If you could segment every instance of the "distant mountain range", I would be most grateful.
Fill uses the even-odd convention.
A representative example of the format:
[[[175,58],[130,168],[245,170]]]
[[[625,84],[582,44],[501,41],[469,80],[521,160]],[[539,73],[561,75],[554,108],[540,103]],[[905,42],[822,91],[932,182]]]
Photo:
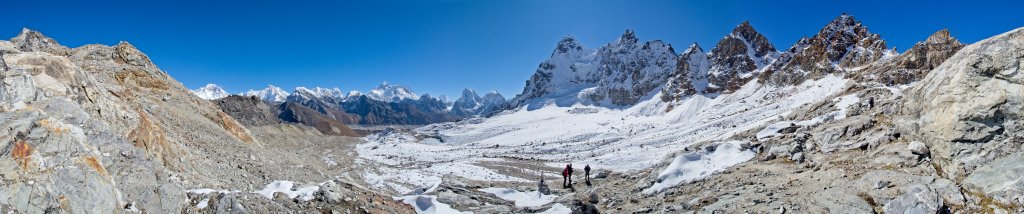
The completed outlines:
[[[748,22],[742,22],[726,35],[708,52],[694,42],[679,55],[671,45],[659,40],[641,42],[633,30],[626,30],[618,39],[595,50],[586,48],[573,37],[568,36],[559,41],[549,59],[541,63],[526,84],[522,92],[510,100],[496,92],[490,92],[481,97],[474,91],[467,88],[455,102],[427,95],[419,96],[407,87],[386,82],[364,94],[358,91],[344,93],[336,88],[309,88],[299,87],[290,93],[273,86],[258,91],[252,90],[242,94],[257,97],[269,102],[292,102],[301,104],[349,124],[375,125],[422,124],[451,121],[474,116],[489,116],[505,110],[523,107],[534,109],[547,105],[568,106],[580,104],[616,108],[628,107],[656,96],[669,103],[694,95],[713,97],[733,92],[751,81],[777,86],[790,86],[832,74],[890,85],[908,83],[921,78],[931,69],[964,46],[945,30],[939,31],[902,54],[888,47],[880,36],[871,32],[853,17],[845,14],[837,17],[812,36],[803,38],[784,51],[780,51]],[[205,99],[217,99],[226,97],[226,93],[216,85],[210,84],[193,91]]]
[[[508,108],[507,100],[499,93],[495,91],[490,92],[481,97],[470,89],[465,89],[462,97],[453,102],[444,97],[433,97],[427,94],[419,95],[409,88],[405,86],[385,82],[366,93],[356,91],[344,92],[337,88],[305,87],[297,87],[290,93],[278,87],[270,85],[261,90],[250,90],[238,95],[256,97],[270,105],[280,106],[279,109],[294,109],[290,111],[274,111],[278,114],[301,111],[294,110],[295,105],[302,106],[324,115],[324,117],[346,124],[373,125],[418,125],[454,121],[459,119],[477,116],[488,116]],[[220,100],[230,95],[214,83],[191,91],[205,100]],[[279,115],[282,119],[291,115]]]

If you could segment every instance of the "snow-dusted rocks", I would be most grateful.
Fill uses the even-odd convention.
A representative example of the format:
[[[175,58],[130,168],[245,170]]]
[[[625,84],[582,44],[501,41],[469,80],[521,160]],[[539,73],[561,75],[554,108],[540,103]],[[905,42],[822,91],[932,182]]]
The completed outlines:
[[[912,83],[923,78],[930,71],[939,65],[958,51],[964,46],[955,38],[951,36],[948,30],[944,29],[929,36],[925,41],[919,42],[905,52],[889,59],[882,59],[859,72],[848,75],[855,78],[860,82],[877,82],[889,85],[896,85]]]
[[[468,89],[464,89],[462,96],[452,104],[450,112],[452,115],[464,117],[475,116],[486,116],[507,109],[507,102],[501,94],[495,91],[489,92],[482,97],[478,96],[475,91]]]
[[[261,90],[250,90],[242,94],[248,96],[255,96],[261,99],[266,101],[277,102],[284,102],[290,94],[282,89],[273,85],[268,85],[267,87]]]
[[[894,54],[887,47],[885,41],[877,34],[871,33],[866,27],[849,15],[843,14],[833,20],[814,36],[809,38],[804,38],[800,40],[780,56],[768,69],[762,77],[772,84],[783,85],[790,85],[799,83],[809,79],[816,79],[829,74],[844,74],[850,70],[855,70],[876,61],[884,56]]]
[[[778,54],[774,46],[763,35],[758,32],[745,20],[743,23],[734,28],[732,32],[719,41],[709,54],[710,68],[708,72],[708,92],[730,92],[734,91],[750,80],[757,76],[762,69],[774,61]]]
[[[210,83],[202,87],[190,91],[196,95],[203,99],[209,100],[213,100],[223,98],[229,96],[230,94],[226,92],[223,88],[215,84]]]
[[[704,93],[708,85],[708,70],[710,69],[711,63],[703,49],[696,43],[694,43],[682,53],[678,59],[677,66],[674,73],[670,76],[667,83],[662,89],[662,100],[666,102],[677,101],[683,97],[693,95],[699,93]]]
[[[640,43],[632,30],[627,30],[619,39],[600,48],[595,52],[588,51],[572,37],[567,37],[560,41],[551,58],[541,64],[535,74],[527,82],[523,92],[513,100],[516,106],[530,105],[534,109],[549,103],[554,103],[559,106],[570,106],[577,103],[607,106],[627,106],[632,105],[651,95],[664,84],[670,74],[674,71],[677,57],[671,46],[659,40]]]
[[[60,44],[53,39],[48,37],[37,31],[34,31],[24,27],[21,32],[15,37],[10,39],[10,41],[18,50],[26,52],[44,52],[59,56],[67,56],[71,54],[70,49]]]
[[[618,40],[599,49],[595,57],[599,64],[595,67],[600,78],[595,88],[584,90],[580,95],[587,98],[592,102],[599,105],[626,106],[632,105],[651,95],[665,83],[669,74],[676,68],[677,56],[671,46],[659,40],[648,41],[641,44],[632,30],[627,30]]]
[[[574,37],[568,36],[558,42],[557,46],[549,58],[539,65],[536,71],[526,83],[523,92],[515,98],[514,102],[516,106],[531,104],[535,106],[551,102],[564,106],[579,102],[576,95],[585,88],[592,87],[598,78],[593,69],[594,52],[585,48]]]

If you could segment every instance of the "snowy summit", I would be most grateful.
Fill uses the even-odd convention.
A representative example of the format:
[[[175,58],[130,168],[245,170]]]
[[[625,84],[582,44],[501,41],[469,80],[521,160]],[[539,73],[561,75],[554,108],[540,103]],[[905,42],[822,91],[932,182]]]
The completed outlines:
[[[229,96],[229,93],[228,93],[218,85],[210,83],[202,87],[190,91],[196,95],[203,99],[210,100],[218,99],[223,98]]]

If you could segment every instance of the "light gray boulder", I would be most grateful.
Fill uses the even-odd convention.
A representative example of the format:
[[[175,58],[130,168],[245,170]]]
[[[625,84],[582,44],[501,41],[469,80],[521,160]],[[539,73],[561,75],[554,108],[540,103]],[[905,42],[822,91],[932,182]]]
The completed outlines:
[[[943,206],[943,201],[939,194],[926,185],[920,184],[911,184],[904,194],[886,203],[883,208],[885,213],[900,214],[931,214],[938,213]]]

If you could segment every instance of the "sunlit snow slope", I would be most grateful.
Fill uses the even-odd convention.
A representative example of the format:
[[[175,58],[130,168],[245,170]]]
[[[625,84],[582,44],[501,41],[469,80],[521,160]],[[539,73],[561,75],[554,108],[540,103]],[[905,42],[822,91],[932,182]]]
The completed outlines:
[[[454,175],[474,180],[495,181],[527,181],[533,179],[507,176],[481,166],[482,162],[501,162],[515,159],[538,160],[549,166],[560,167],[567,163],[622,172],[653,167],[668,155],[696,142],[727,140],[733,134],[760,126],[804,104],[823,100],[837,93],[849,81],[832,75],[818,80],[809,81],[797,86],[776,87],[752,81],[734,93],[713,97],[691,96],[673,104],[671,111],[666,112],[669,104],[653,98],[626,109],[612,109],[580,105],[561,107],[551,105],[533,110],[524,107],[489,118],[431,125],[417,129],[410,133],[395,131],[365,137],[370,142],[357,146],[360,159],[385,165],[379,169],[362,172],[362,176],[372,185],[379,188],[389,188],[397,192],[407,192],[416,187],[434,185],[444,175]],[[529,172],[537,169],[520,169]]]

